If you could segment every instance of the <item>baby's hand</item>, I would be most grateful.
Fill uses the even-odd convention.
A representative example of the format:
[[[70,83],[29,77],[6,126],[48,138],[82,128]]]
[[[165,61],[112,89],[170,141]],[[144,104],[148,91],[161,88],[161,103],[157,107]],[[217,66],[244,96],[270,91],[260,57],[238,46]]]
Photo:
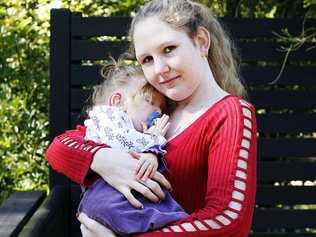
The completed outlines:
[[[156,156],[154,154],[150,153],[141,153],[136,167],[135,172],[136,177],[138,180],[147,181],[148,178],[152,178],[155,174],[157,170],[158,166],[158,160]]]
[[[154,125],[147,129],[147,127],[143,125],[144,133],[152,134],[156,135],[165,136],[166,133],[170,126],[169,117],[168,115],[164,114],[163,113],[162,117],[156,119]]]

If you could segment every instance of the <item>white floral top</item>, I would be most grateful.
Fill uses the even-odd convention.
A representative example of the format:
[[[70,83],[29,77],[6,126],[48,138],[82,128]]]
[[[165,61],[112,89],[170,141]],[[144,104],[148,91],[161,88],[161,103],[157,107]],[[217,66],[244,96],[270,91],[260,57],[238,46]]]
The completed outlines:
[[[156,153],[164,154],[165,152],[161,147],[166,143],[166,139],[162,136],[158,136],[153,134],[147,134],[139,132],[135,129],[131,120],[126,113],[119,108],[118,107],[102,105],[103,106],[94,106],[92,110],[89,113],[89,119],[85,120],[86,131],[85,140],[91,140],[97,143],[103,143],[109,145],[110,147],[120,149],[126,151],[135,151],[141,153],[141,152],[152,151]]]

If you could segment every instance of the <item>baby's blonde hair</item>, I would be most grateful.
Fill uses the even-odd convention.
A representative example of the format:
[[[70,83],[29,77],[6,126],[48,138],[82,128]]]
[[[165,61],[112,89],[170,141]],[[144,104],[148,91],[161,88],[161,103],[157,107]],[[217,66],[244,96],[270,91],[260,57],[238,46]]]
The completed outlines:
[[[87,109],[87,113],[93,106],[100,105],[104,105],[108,99],[115,90],[119,90],[127,92],[129,96],[135,97],[137,95],[147,95],[151,98],[153,97],[154,93],[158,93],[158,91],[146,81],[142,70],[139,65],[128,64],[124,63],[124,59],[122,58],[116,60],[110,57],[110,61],[101,68],[101,73],[103,80],[100,84],[95,86],[91,98],[90,105]]]
[[[205,5],[188,0],[152,0],[145,5],[134,17],[131,25],[129,34],[132,40],[135,28],[138,22],[140,22],[149,17],[153,17],[157,16],[161,20],[176,29],[181,29],[185,31],[191,39],[196,35],[198,27],[201,26],[205,27],[210,33],[210,40],[211,42],[208,54],[208,61],[211,69],[214,74],[215,79],[221,88],[230,93],[242,97],[246,97],[246,91],[243,85],[239,79],[237,63],[233,55],[233,51],[236,55],[235,49],[230,39],[217,19]],[[134,53],[133,42],[131,44],[131,52]]]

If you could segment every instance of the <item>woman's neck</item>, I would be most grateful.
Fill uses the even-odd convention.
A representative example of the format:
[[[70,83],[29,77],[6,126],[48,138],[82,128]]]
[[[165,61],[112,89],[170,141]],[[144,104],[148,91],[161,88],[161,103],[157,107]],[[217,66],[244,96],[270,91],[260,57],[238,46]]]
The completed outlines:
[[[183,110],[191,113],[198,112],[202,110],[202,112],[206,110],[212,106],[214,104],[225,96],[229,94],[220,87],[215,80],[211,71],[212,70],[209,70],[209,74],[210,76],[201,81],[201,83],[193,94],[184,100],[179,102],[177,102],[176,110]]]
[[[176,136],[183,131],[193,123],[204,113],[217,102],[227,95],[230,94],[225,91],[219,87],[214,78],[213,77],[202,81],[202,82],[197,89],[191,96],[184,100],[177,103],[175,109],[171,115],[170,119],[171,125],[168,131],[166,136],[168,140],[172,139]]]

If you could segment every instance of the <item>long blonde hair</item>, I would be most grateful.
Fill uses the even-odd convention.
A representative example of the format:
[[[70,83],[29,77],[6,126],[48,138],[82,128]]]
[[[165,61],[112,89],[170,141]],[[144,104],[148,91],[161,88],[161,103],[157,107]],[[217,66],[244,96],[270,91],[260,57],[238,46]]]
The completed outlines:
[[[205,27],[210,33],[211,44],[208,54],[208,62],[216,80],[220,87],[231,94],[241,97],[246,97],[246,91],[239,78],[239,74],[236,60],[233,55],[233,51],[236,57],[235,49],[230,39],[219,22],[210,10],[210,9],[203,5],[189,0],[153,0],[148,3],[140,10],[138,12],[132,21],[129,34],[132,40],[131,45],[131,52],[134,52],[133,43],[133,34],[137,23],[149,17],[158,16],[163,22],[167,23],[176,29],[181,29],[187,32],[188,36],[192,39],[196,35],[198,27],[201,26]]]

